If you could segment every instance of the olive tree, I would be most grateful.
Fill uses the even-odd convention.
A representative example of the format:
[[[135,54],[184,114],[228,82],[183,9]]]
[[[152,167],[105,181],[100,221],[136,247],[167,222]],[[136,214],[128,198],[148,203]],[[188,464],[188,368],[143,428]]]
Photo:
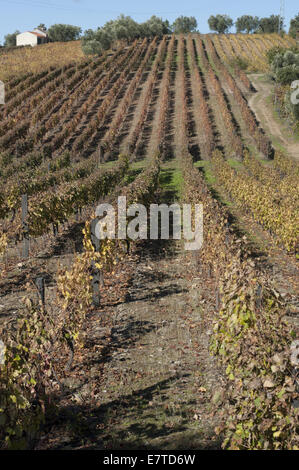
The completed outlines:
[[[284,24],[284,20],[279,16],[281,15],[272,15],[269,17],[261,18],[259,22],[259,25],[258,32],[263,33],[274,33],[278,32],[280,25],[280,30],[283,30]]]
[[[197,21],[195,17],[179,16],[174,22],[172,26],[173,32],[178,34],[181,33],[188,33],[193,32],[196,30],[197,26]]]
[[[237,33],[244,32],[244,31],[248,34],[257,30],[259,26],[259,19],[256,15],[255,17],[248,15],[243,15],[237,19],[236,24],[235,22]]]
[[[21,33],[18,30],[13,33],[9,34],[7,34],[4,38],[4,46],[7,47],[11,47],[16,46],[16,36]]]
[[[48,33],[49,39],[54,42],[64,42],[78,40],[82,31],[83,30],[79,27],[65,24],[54,24],[49,28]]]
[[[211,31],[215,31],[221,34],[227,33],[229,30],[233,25],[233,20],[227,15],[223,15],[219,14],[215,16],[212,15],[208,20],[208,23]]]
[[[299,33],[299,12],[298,14],[295,18],[290,21],[290,27],[289,34],[294,38],[296,38]]]
[[[84,37],[82,39],[82,49],[85,55],[97,55],[101,54],[105,50],[110,49],[113,38],[114,37],[102,28],[98,28],[96,31],[90,30],[85,31]]]

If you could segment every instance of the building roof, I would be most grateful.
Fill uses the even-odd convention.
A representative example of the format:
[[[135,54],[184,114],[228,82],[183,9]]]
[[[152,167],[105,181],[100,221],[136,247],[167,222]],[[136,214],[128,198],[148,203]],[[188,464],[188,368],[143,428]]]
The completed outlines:
[[[47,36],[47,34],[42,32],[34,31],[27,31],[20,33],[16,36],[19,36],[23,34],[29,33],[41,38],[46,38]]]
[[[45,38],[45,35],[44,35],[40,33],[30,31],[29,33],[36,35],[36,36],[41,38]]]

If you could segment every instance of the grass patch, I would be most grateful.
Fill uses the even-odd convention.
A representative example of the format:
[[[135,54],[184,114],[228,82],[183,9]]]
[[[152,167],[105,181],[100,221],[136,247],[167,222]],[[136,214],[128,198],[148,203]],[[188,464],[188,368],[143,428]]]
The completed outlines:
[[[115,167],[117,164],[117,160],[109,160],[111,161],[104,162],[100,164],[100,168],[107,169],[109,169]]]
[[[282,145],[280,140],[278,138],[271,134],[271,139],[275,148],[281,151],[288,156],[288,152],[286,148]]]
[[[183,182],[182,173],[178,168],[173,168],[167,167],[161,169],[160,177],[159,181],[161,186],[165,191],[174,193],[177,198],[180,198],[181,195]]]
[[[193,165],[197,168],[202,169],[204,175],[207,182],[210,186],[216,183],[216,179],[212,171],[211,164],[209,161],[205,160],[202,160],[198,161]]]
[[[232,158],[228,159],[227,160],[227,161],[231,167],[237,170],[243,169],[244,167],[242,163],[234,159],[230,159]]]
[[[138,160],[140,161],[136,161],[131,164],[130,167],[133,170],[137,170],[141,169],[143,170],[146,166],[146,161],[144,160]]]

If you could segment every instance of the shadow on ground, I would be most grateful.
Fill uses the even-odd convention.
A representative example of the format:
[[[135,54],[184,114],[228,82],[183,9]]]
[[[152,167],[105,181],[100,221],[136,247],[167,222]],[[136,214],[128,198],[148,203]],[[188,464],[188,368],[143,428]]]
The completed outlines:
[[[109,450],[125,449],[146,450],[178,450],[183,449],[196,450],[205,449],[220,450],[221,443],[212,431],[202,427],[198,421],[194,421],[194,426],[190,428],[190,422],[194,418],[189,414],[193,404],[192,398],[181,405],[180,408],[173,406],[169,403],[169,394],[173,385],[179,385],[180,381],[186,379],[188,374],[183,375],[174,375],[151,386],[136,391],[131,394],[93,409],[87,409],[83,406],[75,406],[62,409],[59,418],[60,426],[64,436],[64,442],[60,441],[58,446],[52,445],[51,450],[65,449],[69,448],[74,449]],[[59,433],[59,428],[56,423],[57,432]]]

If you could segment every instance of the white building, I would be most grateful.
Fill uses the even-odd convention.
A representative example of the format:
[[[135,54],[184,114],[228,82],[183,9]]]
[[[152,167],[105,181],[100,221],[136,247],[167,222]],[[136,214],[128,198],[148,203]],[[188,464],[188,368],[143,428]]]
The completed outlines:
[[[38,29],[34,29],[33,31],[21,33],[17,35],[16,40],[16,45],[19,46],[25,46],[29,45],[33,47],[39,45],[39,44],[43,44],[48,42],[48,37],[46,33]]]

